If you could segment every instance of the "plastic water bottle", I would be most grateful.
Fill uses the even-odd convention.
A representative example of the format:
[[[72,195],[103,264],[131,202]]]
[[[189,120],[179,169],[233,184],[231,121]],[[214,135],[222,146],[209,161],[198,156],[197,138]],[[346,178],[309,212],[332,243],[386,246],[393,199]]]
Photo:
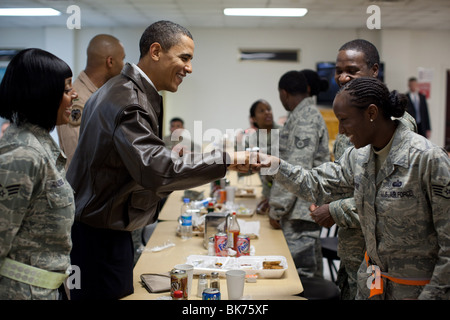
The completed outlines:
[[[184,198],[183,200],[183,204],[181,210],[181,225],[180,230],[181,238],[184,239],[190,239],[192,236],[192,212],[189,198]]]

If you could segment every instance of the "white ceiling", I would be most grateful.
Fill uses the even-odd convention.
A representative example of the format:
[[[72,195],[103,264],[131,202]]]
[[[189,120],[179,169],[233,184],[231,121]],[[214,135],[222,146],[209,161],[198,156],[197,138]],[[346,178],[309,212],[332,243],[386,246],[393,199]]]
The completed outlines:
[[[427,30],[450,30],[450,0],[300,0],[0,0],[0,7],[51,7],[62,12],[60,17],[0,17],[0,27],[28,27],[33,28],[45,26],[65,26],[70,14],[66,13],[68,5],[78,5],[81,11],[81,27],[145,27],[158,20],[170,20],[187,27],[214,28],[230,28],[235,27],[248,28],[366,28],[366,22],[370,15],[366,12],[368,5],[377,4],[381,10],[381,29],[389,29],[393,28]],[[222,14],[225,7],[304,7],[308,9],[307,15],[302,18],[291,18],[227,17]]]

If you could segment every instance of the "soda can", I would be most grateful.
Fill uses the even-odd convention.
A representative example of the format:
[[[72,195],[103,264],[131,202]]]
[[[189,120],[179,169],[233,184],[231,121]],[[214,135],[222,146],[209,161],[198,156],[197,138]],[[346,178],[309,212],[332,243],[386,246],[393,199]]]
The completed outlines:
[[[174,298],[174,292],[180,290],[183,292],[183,298],[185,301],[188,297],[188,292],[187,288],[188,284],[188,276],[186,271],[184,270],[176,269],[172,269],[170,273],[171,279],[171,297]]]
[[[202,300],[221,300],[221,295],[219,290],[215,288],[207,288],[203,291],[202,296]]]
[[[214,243],[215,255],[218,256],[227,256],[227,237],[226,233],[217,233],[214,237]]]
[[[237,245],[236,243],[237,253],[236,255],[237,257],[242,256],[249,256],[250,254],[250,239],[248,235],[241,235],[241,234],[237,236]]]

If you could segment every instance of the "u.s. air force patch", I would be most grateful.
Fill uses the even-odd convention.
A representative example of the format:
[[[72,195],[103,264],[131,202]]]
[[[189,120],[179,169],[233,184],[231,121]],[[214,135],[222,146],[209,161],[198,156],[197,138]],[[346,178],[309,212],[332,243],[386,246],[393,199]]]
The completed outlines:
[[[18,193],[20,188],[20,184],[13,184],[5,187],[0,184],[0,200],[5,200],[14,195]]]
[[[432,189],[434,194],[437,196],[443,197],[445,199],[450,199],[450,185],[445,186],[437,185],[432,185]]]

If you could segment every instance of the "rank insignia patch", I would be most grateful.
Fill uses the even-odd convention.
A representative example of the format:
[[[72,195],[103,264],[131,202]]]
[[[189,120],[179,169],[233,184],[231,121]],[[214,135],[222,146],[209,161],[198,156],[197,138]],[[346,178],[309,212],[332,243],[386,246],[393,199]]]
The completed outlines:
[[[438,196],[442,197],[446,199],[450,199],[450,186],[444,186],[436,185],[432,185],[432,189],[434,194]]]
[[[0,200],[4,200],[8,198],[10,196],[14,195],[18,193],[20,188],[20,184],[15,184],[4,187],[0,184]]]

